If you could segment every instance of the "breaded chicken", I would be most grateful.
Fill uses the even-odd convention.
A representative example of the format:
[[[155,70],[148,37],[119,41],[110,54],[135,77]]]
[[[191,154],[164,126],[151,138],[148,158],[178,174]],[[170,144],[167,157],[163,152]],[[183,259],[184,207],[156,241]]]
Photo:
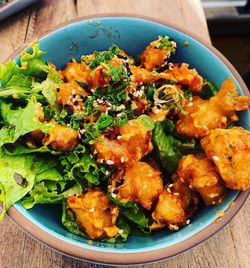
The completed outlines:
[[[42,141],[44,145],[48,145],[52,147],[54,150],[67,151],[71,151],[78,144],[77,140],[78,136],[78,132],[69,127],[59,126],[60,125],[56,125],[51,128],[51,129],[48,135]]]
[[[87,64],[83,63],[85,62],[77,63],[73,58],[72,62],[69,62],[66,67],[61,73],[61,74],[66,81],[68,82],[75,81],[80,82],[88,84],[87,85],[92,83],[92,80],[90,74],[91,71]]]
[[[205,137],[201,140],[201,145],[207,156],[211,161],[213,161],[219,173],[226,184],[227,187],[236,190],[247,190],[250,186],[250,132],[246,130],[239,127],[234,127],[231,129],[219,129],[211,130],[209,135]]]
[[[119,212],[118,207],[111,203],[103,191],[99,189],[91,189],[85,194],[78,196],[69,196],[67,199],[67,206],[75,213],[77,225],[92,239],[103,239],[109,237],[114,237],[118,233],[120,229],[116,225],[116,220],[118,216]]]
[[[142,53],[140,57],[141,61],[142,67],[150,71],[155,68],[157,69],[162,66],[165,62],[171,55],[175,49],[176,47],[176,43],[172,41],[168,40],[168,37],[159,37],[158,39],[150,43]]]
[[[198,73],[195,69],[189,69],[189,65],[185,63],[181,63],[183,64],[174,64],[168,69],[163,72],[168,75],[168,79],[171,80],[175,81],[177,83],[188,86],[189,90],[194,93],[197,94],[201,91],[203,84],[203,79]]]
[[[181,227],[187,224],[189,219],[193,214],[196,210],[198,206],[199,198],[195,192],[189,188],[187,184],[177,179],[173,184],[168,184],[165,188],[160,195],[156,206],[152,215],[154,222],[151,227],[151,229],[158,229],[167,226],[171,230],[177,230]]]
[[[226,188],[224,183],[217,172],[216,172],[215,168],[211,163],[206,157],[206,156],[202,154],[198,154],[194,155],[190,154],[183,157],[179,162],[177,172],[178,176],[182,181],[187,183],[191,188],[200,193],[203,200],[206,205],[217,205],[223,201],[225,197],[226,193]]]
[[[70,82],[62,84],[58,92],[57,93],[57,102],[63,106],[66,106],[72,109],[76,113],[80,113],[84,111],[84,101],[86,97],[88,94],[77,82],[73,81]]]
[[[186,114],[180,113],[179,116],[180,120],[177,122],[176,127],[178,133],[184,136],[191,137],[201,138],[208,134],[210,130],[218,128],[225,128],[231,123],[238,120],[238,116],[236,115],[236,111],[247,110],[249,105],[249,100],[247,96],[240,96],[238,95],[236,86],[230,77],[222,85],[220,90],[217,95],[213,97],[208,100],[203,100],[197,96],[194,97],[192,102],[187,103],[184,107]]]
[[[124,203],[130,201],[134,202],[138,202],[145,208],[150,210],[152,205],[156,201],[163,189],[163,182],[161,178],[161,175],[158,169],[154,168],[148,164],[144,162],[137,162],[125,170],[118,171],[113,175],[109,189],[111,193],[115,198]]]
[[[180,64],[172,64],[169,68],[162,72],[158,73],[153,73],[146,69],[131,65],[132,77],[132,81],[136,83],[140,83],[140,82],[144,83],[148,82],[153,83],[160,79],[169,80],[171,80],[178,84],[188,86],[189,90],[195,94],[199,94],[202,88],[203,84],[203,79],[198,73],[195,69],[190,69],[188,64],[184,63]]]
[[[118,135],[116,139],[112,140],[108,138],[103,135],[94,142],[95,150],[97,154],[97,158],[99,162],[106,162],[107,164],[114,165],[118,167],[122,167],[131,165],[135,162],[140,160],[144,156],[150,152],[153,148],[151,140],[152,133],[146,129],[139,119],[135,119],[133,120],[129,120],[128,123],[118,128]]]

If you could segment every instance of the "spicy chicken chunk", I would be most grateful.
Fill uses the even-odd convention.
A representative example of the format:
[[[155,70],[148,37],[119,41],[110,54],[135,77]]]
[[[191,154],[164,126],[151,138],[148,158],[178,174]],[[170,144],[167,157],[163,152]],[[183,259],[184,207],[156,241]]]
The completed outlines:
[[[92,80],[90,74],[91,71],[87,64],[83,63],[85,62],[77,63],[73,58],[72,62],[69,62],[66,67],[61,73],[61,74],[66,81],[69,82],[74,81],[90,84],[92,83]]]
[[[51,129],[49,133],[43,140],[43,144],[51,146],[54,150],[69,151],[70,151],[78,144],[77,140],[78,134],[78,132],[69,127],[59,126],[60,125],[56,125],[51,128]]]
[[[201,140],[201,145],[207,156],[211,161],[213,161],[217,169],[225,183],[227,187],[236,190],[247,190],[250,186],[250,132],[239,127],[234,127],[231,129],[219,129],[211,130],[209,135],[205,137]]]
[[[220,90],[217,95],[213,97],[208,100],[203,100],[195,95],[192,102],[187,103],[184,107],[186,114],[180,113],[179,116],[180,120],[177,122],[176,127],[178,133],[184,136],[201,138],[208,134],[210,130],[218,128],[226,128],[230,123],[239,120],[235,112],[248,109],[249,101],[248,96],[240,96],[238,95],[236,86],[230,77],[222,85]]]
[[[160,79],[171,80],[178,84],[188,86],[189,90],[194,93],[198,95],[201,90],[203,85],[203,79],[198,73],[195,69],[190,69],[188,64],[185,63],[181,64],[174,64],[170,65],[170,67],[164,71],[159,73],[153,73],[146,69],[131,65],[132,77],[132,81],[135,82],[140,83],[140,82],[144,83],[148,82],[152,83],[155,82]]]
[[[179,162],[177,172],[178,176],[182,181],[187,183],[191,188],[200,193],[203,200],[206,205],[217,205],[223,201],[225,197],[226,193],[226,188],[224,183],[217,172],[216,172],[215,168],[211,163],[206,157],[205,155],[201,154],[194,155],[190,154],[191,155],[184,156]]]
[[[161,178],[161,175],[158,169],[154,168],[148,164],[144,162],[137,162],[125,170],[120,171],[116,172],[112,178],[111,183],[109,190],[114,197],[120,201],[124,203],[131,201],[138,202],[146,209],[150,210],[152,205],[157,199],[163,189],[163,182]]]
[[[177,179],[173,184],[168,184],[165,188],[160,195],[156,206],[152,215],[154,222],[151,227],[151,229],[158,229],[167,226],[171,230],[178,230],[182,226],[188,224],[188,221],[198,207],[199,197],[194,191],[189,188],[187,184]]]
[[[99,189],[92,189],[85,194],[78,196],[69,196],[67,199],[67,206],[75,213],[77,225],[92,239],[102,239],[108,237],[114,237],[118,233],[120,229],[116,225],[116,220],[118,216],[119,212],[118,207],[111,203],[103,191]]]
[[[73,81],[70,82],[62,84],[58,92],[57,93],[57,102],[63,106],[66,106],[70,108],[76,112],[74,113],[78,113],[83,112],[84,108],[84,101],[86,97],[88,94],[77,82]]]
[[[139,119],[135,119],[133,120],[129,120],[128,123],[122,126],[117,129],[117,135],[115,139],[109,139],[103,135],[94,142],[95,150],[97,154],[97,158],[100,163],[104,161],[108,164],[114,165],[119,167],[128,166],[139,160],[153,149],[153,146],[151,140],[152,133],[146,129]]]
[[[154,68],[158,68],[162,66],[175,50],[177,44],[173,41],[169,41],[168,37],[159,37],[158,39],[150,43],[142,53],[140,57],[142,66],[144,68],[151,71]]]
[[[171,80],[175,81],[180,84],[188,86],[189,90],[192,92],[197,94],[201,91],[203,84],[203,79],[198,73],[195,69],[189,69],[189,65],[185,63],[181,63],[183,64],[174,64],[166,70],[164,72],[167,76],[168,74],[168,79]]]

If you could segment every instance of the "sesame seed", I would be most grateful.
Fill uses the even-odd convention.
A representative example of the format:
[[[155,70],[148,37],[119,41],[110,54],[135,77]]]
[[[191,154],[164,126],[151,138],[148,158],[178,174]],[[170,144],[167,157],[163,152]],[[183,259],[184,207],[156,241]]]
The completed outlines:
[[[179,196],[180,194],[176,192],[174,194],[175,196]]]
[[[72,93],[72,95],[76,94],[76,92],[73,88]]]
[[[147,174],[147,177],[152,177],[154,175],[152,174]]]
[[[169,184],[168,187],[170,188],[174,186],[174,184]]]
[[[207,130],[209,129],[204,125],[202,125],[203,128]]]
[[[106,170],[105,175],[109,175],[110,174],[108,170]]]
[[[103,163],[104,161],[104,159],[102,159],[101,158],[100,163]]]
[[[114,163],[115,162],[111,160],[108,160],[105,162],[109,165],[113,165]]]
[[[186,222],[187,225],[190,224],[190,220],[189,218]]]
[[[79,132],[82,134],[83,134],[87,131],[85,129],[81,129]]]
[[[119,234],[123,234],[123,230],[121,228],[118,232]]]
[[[121,136],[117,136],[117,138],[118,140],[122,138]]]
[[[158,109],[157,109],[153,112],[156,114],[157,114],[161,111]]]
[[[95,148],[94,153],[95,154],[97,154],[97,150]]]
[[[81,106],[79,104],[77,107],[78,110],[81,110]]]
[[[111,192],[111,196],[114,198],[118,197],[117,196],[116,194],[112,193]]]
[[[89,209],[90,214],[91,213],[95,211],[94,210],[96,209],[93,208]]]
[[[167,188],[167,192],[171,193],[171,189],[169,188]]]
[[[189,103],[188,104],[189,107],[193,106],[193,103],[191,102]]]
[[[213,160],[218,161],[219,159],[219,157],[217,156],[212,156]]]
[[[123,162],[124,164],[125,159],[126,158],[122,157],[120,159],[122,164]]]

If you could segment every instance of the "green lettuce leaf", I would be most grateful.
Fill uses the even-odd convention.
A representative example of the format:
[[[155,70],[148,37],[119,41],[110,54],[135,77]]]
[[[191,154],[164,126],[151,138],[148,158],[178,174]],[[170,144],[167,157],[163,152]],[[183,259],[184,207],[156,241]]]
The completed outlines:
[[[21,67],[25,75],[44,79],[46,76],[46,72],[48,68],[48,66],[42,58],[42,56],[46,53],[42,51],[41,52],[39,45],[39,44],[34,42],[26,51],[22,53],[20,60]]]
[[[0,185],[1,191],[0,198],[4,208],[1,214],[2,219],[8,208],[25,196],[33,187],[37,170],[34,164],[34,160],[35,156],[31,155],[23,156],[12,156],[6,155],[0,147]]]
[[[67,154],[62,154],[59,158],[62,166],[63,166],[63,170],[64,176],[70,180],[75,180],[84,185],[89,186],[94,186],[99,184],[102,180],[107,178],[107,172],[104,166],[97,164],[94,159],[90,156],[89,152],[85,151],[84,146],[80,145],[75,149]]]
[[[200,96],[203,99],[209,99],[214,96],[218,94],[219,88],[215,87],[217,86],[211,82],[210,82],[205,79],[204,80],[204,84],[201,91]]]
[[[145,233],[147,234],[150,233],[149,225],[149,221],[145,214],[145,212],[143,208],[138,204],[134,202],[131,202],[123,203],[116,199],[112,197],[110,193],[107,194],[107,195],[111,202],[119,206],[119,211],[121,214],[122,215],[130,221],[136,224],[136,226]]]
[[[45,153],[60,154],[60,152],[53,151],[46,146],[37,147],[33,148],[28,147],[18,142],[17,142],[13,144],[7,144],[2,147],[5,151],[6,154],[11,155],[29,154],[32,153]]]
[[[4,188],[1,182],[0,183],[0,221],[2,221],[6,212],[6,205],[5,192]]]
[[[49,124],[44,124],[39,121],[36,116],[36,107],[37,101],[33,96],[25,108],[20,108],[16,110],[11,110],[11,104],[3,103],[0,104],[0,110],[1,116],[5,125],[5,126],[1,128],[0,133],[0,147],[7,143],[12,143],[16,142],[19,137],[37,129],[40,129],[42,132],[47,133],[50,131],[51,125]]]
[[[31,209],[34,205],[39,204],[54,203],[58,203],[69,196],[70,195],[79,194],[82,192],[82,188],[80,184],[76,184],[71,187],[72,188],[67,189],[67,182],[62,180],[62,181],[45,180],[35,184],[32,190],[24,197],[22,201],[22,205],[27,209]]]
[[[32,78],[23,74],[22,71],[22,70],[15,62],[11,61],[10,61],[5,64],[0,64],[0,80],[1,84],[0,88],[7,88],[13,86],[17,86],[25,88],[30,88],[32,84]]]
[[[60,76],[53,65],[48,65],[47,72],[47,79],[40,83],[37,82],[33,83],[32,88],[33,91],[36,92],[42,92],[43,95],[52,108],[57,108],[56,105],[56,94],[57,90],[63,82]]]
[[[158,154],[160,160],[163,167],[167,172],[167,173],[172,174],[177,169],[178,163],[182,155],[177,149],[177,147],[181,145],[181,142],[173,137],[174,136],[170,134],[166,134],[164,130],[164,123],[156,122],[155,127],[153,131],[153,140],[157,154]]]
[[[170,175],[174,173],[178,166],[179,160],[185,155],[190,153],[194,153],[201,152],[201,148],[199,143],[194,139],[187,140],[181,136],[176,132],[174,123],[170,119],[166,119],[162,122],[156,122],[153,131],[153,140],[155,147],[156,154],[157,154],[165,171]]]

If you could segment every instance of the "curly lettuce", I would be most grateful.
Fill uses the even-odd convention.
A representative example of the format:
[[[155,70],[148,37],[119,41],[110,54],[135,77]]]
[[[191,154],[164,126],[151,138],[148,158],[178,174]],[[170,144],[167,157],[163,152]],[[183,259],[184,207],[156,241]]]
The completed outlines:
[[[39,121],[36,115],[36,106],[37,102],[35,98],[36,97],[32,97],[29,102],[25,108],[12,109],[10,104],[4,102],[0,103],[0,112],[4,125],[0,131],[0,147],[7,143],[12,143],[16,142],[18,138],[28,133],[38,129],[45,133],[49,132],[52,126],[51,124],[44,124]]]

